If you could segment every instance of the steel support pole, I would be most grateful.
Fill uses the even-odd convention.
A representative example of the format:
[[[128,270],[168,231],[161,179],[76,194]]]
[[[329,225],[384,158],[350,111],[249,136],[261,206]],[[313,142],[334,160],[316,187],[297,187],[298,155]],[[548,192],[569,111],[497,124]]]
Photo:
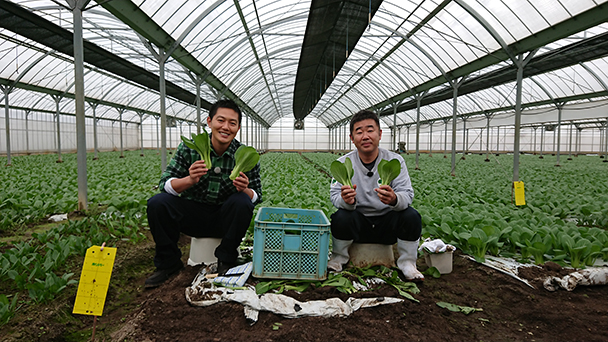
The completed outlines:
[[[556,129],[557,135],[557,147],[556,162],[555,166],[560,166],[560,160],[561,140],[561,129],[562,109],[563,105],[560,104],[556,107],[558,107],[558,121]]]
[[[446,120],[444,120],[444,158],[447,158],[447,135],[448,121]]]
[[[392,146],[398,153],[397,138],[396,120],[397,112],[397,104],[395,103],[393,103],[393,120],[392,139]]]
[[[573,137],[572,139],[573,127],[573,122],[571,121],[569,129],[569,154],[567,160],[572,160],[572,143]]]
[[[60,110],[59,105],[61,98],[62,97],[57,96],[53,96],[54,101],[55,99],[56,105],[56,118],[57,148],[58,159],[57,162],[61,163],[62,161],[61,150],[61,146],[60,125]]]
[[[457,124],[456,126],[457,112],[457,102],[458,90],[458,86],[455,82],[452,84],[453,88],[453,105],[452,128],[452,144],[451,167],[451,175],[455,177],[456,159],[456,132]]]
[[[144,149],[143,130],[143,113],[139,113],[140,121],[140,147],[141,149],[140,156],[144,156]]]
[[[544,137],[545,127],[543,124],[540,128],[541,130],[540,153],[539,159],[543,159],[543,153]]]
[[[5,129],[6,135],[7,157],[7,166],[11,166],[12,164],[11,159],[10,136],[10,128],[9,105],[9,93],[10,91],[8,86],[1,86],[0,90],[1,89],[2,89],[4,93],[5,109]]]
[[[462,155],[461,159],[465,159],[465,157],[467,149],[468,132],[466,128],[466,118],[462,117],[463,123],[463,142]]]
[[[99,151],[98,145],[98,141],[97,124],[98,120],[96,117],[96,110],[97,104],[90,104],[93,111],[93,124],[94,152],[94,156],[93,160],[97,160],[98,158],[98,149]]]
[[[29,122],[28,118],[30,113],[30,110],[26,110],[25,115],[25,129],[26,137],[26,154],[28,155],[30,154],[29,147]]]
[[[167,142],[166,131],[167,127],[166,106],[166,93],[165,70],[165,63],[168,56],[162,47],[159,50],[159,79],[160,101],[160,117],[161,153],[161,174],[166,169],[167,163]]]
[[[155,117],[156,123],[156,143],[158,152],[160,152],[160,148],[159,143],[160,139],[159,138],[160,131],[159,126],[159,117]]]
[[[417,105],[417,112],[416,133],[416,148],[415,165],[415,169],[419,171],[419,167],[420,139],[420,109],[421,101],[422,97],[418,95],[417,97],[416,95]]]
[[[487,133],[486,140],[486,149],[487,147],[486,153],[486,157],[485,161],[487,162],[491,161],[489,160],[490,146],[490,116],[488,115],[486,115],[487,122],[486,129]]]
[[[517,65],[517,76],[516,95],[515,118],[514,146],[513,175],[513,182],[519,181],[519,164],[520,142],[521,109],[522,96],[522,92],[523,70],[524,66],[522,60],[523,56],[520,55]]]
[[[409,148],[410,129],[411,126],[407,126],[407,130],[406,143],[406,152],[409,156],[409,153],[410,149]]]
[[[532,127],[532,128],[534,131],[533,145],[532,152],[535,156],[536,152],[536,148],[537,136],[537,131],[538,127]]]
[[[78,204],[78,210],[87,210],[87,161],[86,138],[85,98],[84,89],[84,54],[83,41],[82,10],[88,1],[78,0],[72,10],[74,30],[73,35],[74,50],[75,88],[75,107],[77,139],[77,162]]]
[[[500,149],[500,141],[499,137],[500,131],[500,126],[497,126],[497,145],[496,154],[497,156]]]
[[[432,136],[433,122],[429,123],[430,127],[429,136],[429,157],[432,157],[432,144],[433,134]]]
[[[605,142],[605,146],[604,150],[605,156],[603,162],[608,162],[608,117],[606,120],[604,138]]]
[[[197,120],[197,134],[201,134],[201,106],[200,89],[202,82],[202,78],[198,75],[197,74],[195,83],[196,89],[196,100]]]
[[[123,117],[124,109],[119,109],[119,127],[120,147],[120,157],[118,158],[124,158],[123,147]]]

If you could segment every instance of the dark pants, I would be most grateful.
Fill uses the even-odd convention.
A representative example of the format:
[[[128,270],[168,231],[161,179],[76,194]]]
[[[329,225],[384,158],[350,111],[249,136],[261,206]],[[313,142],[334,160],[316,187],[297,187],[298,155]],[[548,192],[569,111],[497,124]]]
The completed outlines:
[[[421,216],[414,208],[409,207],[405,210],[401,211],[391,211],[386,214],[379,216],[365,216],[358,211],[352,211],[340,209],[331,215],[331,232],[334,237],[341,240],[353,240],[360,243],[393,244],[397,242],[397,238],[408,241],[414,241],[418,240],[421,234],[422,227]]]
[[[148,200],[147,212],[150,229],[156,244],[156,251],[154,259],[155,266],[159,269],[167,269],[180,262],[182,254],[177,245],[181,233],[197,238],[206,237],[222,238],[222,242],[216,249],[214,254],[221,262],[234,263],[239,255],[237,249],[246,233],[253,215],[254,206],[248,195],[240,191],[232,195],[221,205],[208,205],[185,199],[166,193],[159,193]]]

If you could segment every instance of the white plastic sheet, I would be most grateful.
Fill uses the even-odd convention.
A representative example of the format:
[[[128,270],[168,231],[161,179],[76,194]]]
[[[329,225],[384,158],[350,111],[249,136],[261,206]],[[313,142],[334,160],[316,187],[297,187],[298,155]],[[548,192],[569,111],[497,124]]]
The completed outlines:
[[[58,222],[63,221],[68,219],[68,215],[67,213],[65,214],[59,214],[53,215],[49,217],[48,221],[53,222]]]
[[[603,267],[592,267],[571,273],[563,277],[548,277],[543,280],[543,287],[550,291],[554,291],[560,288],[571,291],[578,285],[608,285],[608,267]],[[496,257],[486,255],[485,260],[482,264],[489,267],[509,275],[533,288],[536,288],[526,280],[518,276],[519,269],[523,267],[534,267],[539,268],[541,267],[533,264],[522,264],[510,258]],[[475,261],[474,257],[467,255],[463,256],[469,259]]]
[[[608,267],[601,267],[597,268],[590,268],[571,273],[568,275],[560,278],[558,277],[549,277],[543,282],[543,286],[550,291],[555,291],[560,287],[568,291],[572,291],[579,285],[604,285],[608,284]]]
[[[345,302],[338,298],[332,298],[325,300],[302,302],[285,295],[272,293],[268,293],[258,296],[252,286],[246,285],[245,288],[235,289],[217,286],[205,278],[203,270],[195,279],[192,285],[185,290],[186,299],[192,305],[205,307],[222,302],[236,302],[244,305],[244,314],[249,324],[254,324],[257,320],[259,311],[268,311],[289,318],[295,318],[309,316],[332,317],[346,317],[358,309],[382,305],[403,302],[403,299],[390,297],[362,298],[350,298]]]

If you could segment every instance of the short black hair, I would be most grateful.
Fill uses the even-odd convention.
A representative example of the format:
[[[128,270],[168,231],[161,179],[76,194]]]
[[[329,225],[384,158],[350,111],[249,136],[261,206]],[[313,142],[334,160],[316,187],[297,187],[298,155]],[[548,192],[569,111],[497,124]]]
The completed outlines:
[[[380,128],[380,124],[379,119],[376,113],[368,110],[361,110],[353,115],[350,122],[350,134],[352,135],[354,127],[354,125],[358,122],[368,119],[373,119],[376,123],[378,127],[379,128]]]
[[[209,119],[213,120],[213,116],[218,112],[216,111],[220,108],[225,108],[234,110],[238,115],[238,120],[239,126],[241,125],[242,117],[242,113],[235,101],[228,99],[222,99],[220,100],[219,100],[213,104],[209,111]]]

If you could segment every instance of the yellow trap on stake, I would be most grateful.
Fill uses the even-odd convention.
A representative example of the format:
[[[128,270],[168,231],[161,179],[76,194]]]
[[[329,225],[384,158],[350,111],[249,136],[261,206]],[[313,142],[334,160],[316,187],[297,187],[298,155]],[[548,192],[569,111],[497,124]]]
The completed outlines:
[[[523,181],[518,181],[514,182],[514,189],[515,205],[519,206],[521,205],[525,205],[525,198],[524,185]]]
[[[74,306],[73,313],[78,314],[101,316],[102,314],[116,254],[116,248],[99,246],[92,246],[87,250],[80,279],[78,289]]]

